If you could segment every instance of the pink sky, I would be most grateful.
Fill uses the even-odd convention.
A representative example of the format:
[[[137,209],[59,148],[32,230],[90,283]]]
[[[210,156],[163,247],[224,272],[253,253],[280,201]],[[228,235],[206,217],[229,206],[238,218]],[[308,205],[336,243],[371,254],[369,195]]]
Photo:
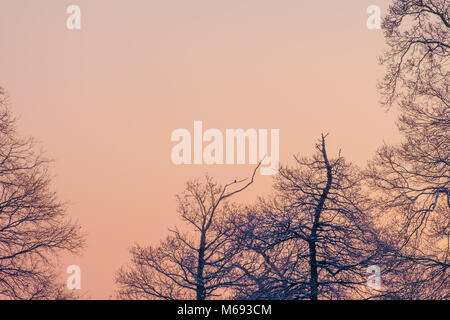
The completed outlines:
[[[177,221],[175,195],[182,191],[188,179],[202,176],[207,172],[223,183],[248,176],[252,170],[251,165],[194,166],[174,166],[169,155],[174,144],[169,139],[173,130],[183,127],[193,132],[193,120],[202,120],[204,128],[280,129],[280,160],[285,163],[294,154],[310,154],[321,132],[330,132],[330,152],[335,155],[339,148],[349,160],[363,166],[383,141],[399,141],[393,112],[387,113],[380,107],[376,84],[384,72],[376,61],[385,46],[382,31],[366,29],[367,7],[375,3],[385,10],[389,1],[274,1],[259,0],[225,1],[76,0],[68,1],[40,0],[5,0],[0,3],[0,84],[10,93],[13,113],[19,118],[19,132],[36,137],[53,160],[54,187],[62,200],[69,202],[67,214],[80,222],[88,236],[88,247],[81,257],[63,257],[60,269],[72,264],[80,265],[82,274],[82,293],[89,298],[105,299],[114,294],[114,273],[129,260],[128,247],[135,242],[156,244]],[[270,190],[271,177],[258,175],[255,186],[239,197],[240,201],[252,201]],[[80,5],[82,12],[82,30],[71,31],[66,28],[66,9],[69,4]]]

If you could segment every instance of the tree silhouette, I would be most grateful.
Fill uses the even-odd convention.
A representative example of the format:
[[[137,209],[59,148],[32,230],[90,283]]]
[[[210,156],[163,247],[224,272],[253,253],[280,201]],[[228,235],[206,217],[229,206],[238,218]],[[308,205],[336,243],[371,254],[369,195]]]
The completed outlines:
[[[253,182],[259,164],[255,169],[251,178],[232,182],[222,186],[217,184],[212,178],[207,176],[204,183],[195,180],[188,182],[185,191],[177,197],[178,203],[178,212],[182,220],[190,226],[189,232],[182,232],[176,227],[171,233],[159,246],[144,247],[136,245],[131,248],[132,262],[131,266],[122,268],[117,274],[116,281],[120,286],[118,294],[120,298],[137,299],[191,299],[204,300],[214,296],[232,285],[230,274],[233,270],[232,259],[237,250],[231,246],[231,237],[234,231],[226,216],[237,209],[227,201],[230,197],[247,189]]]
[[[395,249],[391,254],[392,261],[386,262],[392,266],[393,277],[386,277],[386,281],[391,283],[391,292],[385,294],[391,298],[444,298],[449,296],[448,268],[450,205],[450,169],[449,165],[450,141],[450,96],[449,92],[450,78],[449,64],[450,60],[450,2],[443,0],[395,0],[382,24],[389,49],[381,59],[387,70],[386,75],[380,86],[386,106],[398,105],[400,113],[398,127],[405,140],[400,145],[385,145],[380,148],[375,157],[369,164],[367,174],[373,190],[379,194],[378,209],[384,213],[385,224],[396,240]],[[404,278],[403,282],[398,280]]]
[[[8,99],[4,91],[0,87],[0,297],[8,299],[61,299],[69,296],[61,284],[58,284],[55,269],[55,259],[59,253],[66,251],[75,252],[83,246],[83,238],[80,234],[79,226],[67,220],[64,205],[58,201],[55,193],[50,190],[51,179],[47,170],[49,161],[34,151],[34,143],[32,139],[21,138],[17,133],[14,120],[11,116],[8,106]]]
[[[249,208],[246,215],[235,217],[235,228],[240,231],[234,235],[235,246],[243,250],[236,263],[241,271],[244,285],[235,287],[237,297],[243,299],[338,299],[366,297],[367,266],[380,260],[382,251],[371,215],[371,202],[364,192],[361,180],[361,175],[356,167],[348,163],[340,156],[331,160],[327,154],[325,137],[323,135],[316,147],[318,152],[311,157],[295,157],[296,162],[294,167],[282,166],[274,184],[275,194],[268,199],[262,199],[257,206]]]

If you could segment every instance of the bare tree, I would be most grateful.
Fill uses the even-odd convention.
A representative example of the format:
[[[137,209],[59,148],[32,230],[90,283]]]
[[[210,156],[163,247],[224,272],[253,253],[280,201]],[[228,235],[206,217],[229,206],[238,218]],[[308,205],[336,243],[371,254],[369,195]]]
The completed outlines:
[[[227,216],[237,208],[226,200],[246,189],[253,183],[258,164],[251,178],[232,182],[223,186],[219,185],[211,178],[207,176],[204,184],[196,180],[188,182],[185,191],[177,197],[178,203],[178,212],[182,220],[190,226],[189,232],[183,232],[176,228],[171,233],[159,246],[142,247],[138,245],[133,246],[131,250],[132,260],[131,266],[122,268],[117,274],[116,281],[120,286],[118,297],[130,299],[193,299],[202,300],[226,294],[226,289],[232,285],[230,274],[233,270],[232,259],[237,250],[229,242],[234,231]]]
[[[244,286],[235,286],[236,297],[250,299],[338,299],[366,297],[367,266],[378,261],[380,250],[378,238],[371,215],[371,202],[364,192],[359,171],[355,166],[347,163],[340,155],[336,158],[330,160],[326,148],[326,138],[323,134],[317,145],[317,153],[312,157],[295,157],[295,167],[282,166],[275,180],[275,195],[268,200],[262,199],[257,206],[249,208],[245,216],[236,216],[235,229],[240,230],[234,237],[235,245],[243,250],[236,261],[242,274]]]
[[[388,49],[381,61],[387,68],[386,76],[380,86],[386,106],[399,105],[400,115],[398,125],[404,140],[401,144],[395,146],[385,145],[380,148],[375,157],[369,164],[367,175],[374,190],[379,196],[378,206],[384,214],[384,220],[397,242],[392,244],[391,260],[387,258],[386,263],[392,266],[392,277],[385,275],[385,283],[390,283],[390,292],[384,293],[391,298],[437,298],[448,297],[449,280],[448,275],[450,188],[449,184],[450,170],[449,164],[450,142],[450,96],[449,92],[450,76],[449,64],[450,60],[450,3],[445,0],[394,0],[383,23]]]
[[[420,213],[430,212],[435,209],[438,197],[444,197],[450,206],[449,177],[450,127],[450,96],[449,92],[450,78],[450,24],[450,2],[443,0],[397,0],[390,6],[389,13],[382,24],[389,49],[381,60],[388,70],[381,87],[385,103],[389,106],[397,101],[400,108],[399,128],[405,139],[404,143],[395,147],[385,146],[379,150],[376,161],[372,164],[373,173],[378,175],[378,187],[385,189],[398,190],[392,198],[402,204],[406,198],[415,206],[414,210]]]
[[[67,219],[64,205],[58,201],[56,195],[50,188],[51,180],[47,169],[49,161],[34,151],[34,140],[21,138],[17,133],[14,120],[11,116],[8,107],[8,98],[0,87],[0,298],[13,299],[58,299],[68,297],[61,285],[57,283],[56,262],[57,255],[63,252],[76,252],[83,246],[83,239],[78,226]]]
[[[389,8],[388,14],[385,18],[382,25],[389,48],[381,59],[381,63],[385,65],[387,70],[384,80],[380,85],[384,98],[384,103],[390,105],[397,101],[407,110],[411,107],[411,103],[418,99],[422,99],[422,103],[428,101],[448,106],[448,96],[449,74],[448,68],[450,44],[450,3],[446,0],[393,0],[393,4]]]

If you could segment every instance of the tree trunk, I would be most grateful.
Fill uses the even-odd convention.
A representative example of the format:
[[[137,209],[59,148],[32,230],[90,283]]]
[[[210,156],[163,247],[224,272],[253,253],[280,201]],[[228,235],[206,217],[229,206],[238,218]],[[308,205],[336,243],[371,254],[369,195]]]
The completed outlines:
[[[199,248],[198,255],[197,277],[196,282],[196,292],[197,300],[205,300],[206,298],[206,292],[204,283],[203,274],[205,262],[204,256],[205,254],[205,246],[206,240],[205,235],[206,231],[202,231]]]
[[[332,181],[332,169],[327,156],[325,145],[325,138],[326,137],[322,136],[322,153],[327,172],[327,183],[325,187],[322,192],[320,199],[315,209],[314,220],[309,239],[309,253],[310,275],[310,300],[318,300],[319,283],[318,276],[317,253],[316,248],[317,236],[317,232],[320,222],[320,216],[322,212],[325,201],[327,199],[329,191],[331,187]]]

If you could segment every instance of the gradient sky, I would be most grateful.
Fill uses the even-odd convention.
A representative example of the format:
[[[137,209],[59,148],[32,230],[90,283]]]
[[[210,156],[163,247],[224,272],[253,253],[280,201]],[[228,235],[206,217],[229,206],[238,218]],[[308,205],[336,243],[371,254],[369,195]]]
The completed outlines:
[[[280,129],[280,160],[285,163],[294,154],[311,154],[316,140],[322,132],[329,132],[329,152],[335,155],[340,147],[345,158],[363,166],[383,141],[398,142],[394,111],[388,113],[380,107],[376,85],[384,70],[376,61],[385,46],[382,31],[366,29],[367,7],[374,4],[386,10],[389,0],[305,1],[295,0],[190,0],[70,0],[0,0],[0,85],[8,90],[21,134],[35,136],[53,162],[54,186],[61,200],[69,202],[67,215],[79,221],[88,235],[88,247],[81,257],[63,257],[60,269],[72,264],[80,265],[82,274],[82,293],[88,298],[106,299],[114,293],[114,273],[129,260],[128,249],[132,243],[156,244],[177,221],[175,195],[182,191],[188,179],[202,176],[207,172],[224,183],[248,176],[253,169],[251,165],[201,166],[175,166],[169,158],[174,143],[170,141],[171,132],[179,127],[193,131],[193,120],[202,120],[204,128]],[[250,202],[269,191],[272,177],[258,175],[255,185],[237,200]],[[66,28],[66,7],[71,4],[80,5],[82,12],[82,30],[72,32]]]

